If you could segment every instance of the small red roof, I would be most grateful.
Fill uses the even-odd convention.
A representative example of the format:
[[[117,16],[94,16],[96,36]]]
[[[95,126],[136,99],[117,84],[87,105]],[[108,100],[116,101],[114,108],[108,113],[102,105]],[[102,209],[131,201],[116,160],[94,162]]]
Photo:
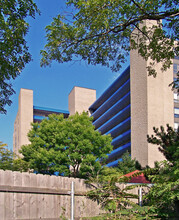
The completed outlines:
[[[128,177],[132,177],[131,178],[129,181],[129,183],[151,183],[151,182],[147,180],[143,173],[139,174],[141,175],[136,176],[134,175],[140,172],[142,171],[136,170],[134,171],[129,173],[124,175],[124,176]]]

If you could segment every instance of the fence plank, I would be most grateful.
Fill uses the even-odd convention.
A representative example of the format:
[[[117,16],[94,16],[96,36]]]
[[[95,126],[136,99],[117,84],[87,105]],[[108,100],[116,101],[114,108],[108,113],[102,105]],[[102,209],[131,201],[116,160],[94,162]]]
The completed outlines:
[[[50,199],[51,208],[51,212],[52,212],[54,216],[58,216],[57,211],[57,206],[56,202],[57,202],[56,196],[51,196]],[[49,186],[50,188],[58,191],[57,184],[57,179],[59,179],[55,176],[50,176],[49,178],[50,182]]]
[[[22,202],[23,204],[22,198],[22,194],[17,194],[19,193],[15,194],[14,195],[14,214],[15,220],[17,217],[17,219],[22,217]],[[22,174],[19,172],[13,172],[14,180],[14,186],[22,187]]]
[[[52,196],[50,195],[44,194],[44,201],[43,205],[44,209],[44,217],[51,218],[49,217],[54,216],[53,210],[51,209],[52,205],[51,203],[52,201],[51,202]],[[47,175],[45,175],[44,178],[44,185],[45,187],[50,189],[51,188],[50,186],[51,176]]]
[[[37,194],[35,194],[31,193],[30,196],[29,200],[30,214],[30,219],[34,219],[37,218],[37,211],[38,207],[37,198]],[[30,187],[35,188],[37,187],[37,175],[35,174],[29,174],[30,178]]]
[[[38,204],[37,205],[38,208],[37,213],[37,218],[39,218],[39,219],[44,217],[44,210],[45,212],[44,207],[44,194],[38,194],[37,197]],[[37,187],[41,188],[39,187],[45,188],[44,177],[43,175],[39,174],[37,176],[36,174],[37,180]]]
[[[13,219],[14,215],[13,211],[14,209],[14,200],[13,196],[14,197],[13,193],[5,193],[4,196],[4,203],[5,211],[4,209],[5,213],[5,219]],[[7,171],[3,174],[5,174],[4,177],[4,183],[9,183],[9,185],[13,185],[13,177],[12,173],[13,175],[12,171]]]
[[[0,193],[0,213],[2,220],[5,220],[5,211],[6,205],[4,199],[5,201],[5,194],[4,193]],[[4,176],[5,172],[2,170],[0,170],[0,185],[4,185],[5,184],[4,180]]]
[[[22,207],[22,218],[30,218],[30,205],[29,207],[30,199],[30,195],[28,194],[23,193],[22,196],[22,202],[23,200]],[[27,173],[22,173],[22,187],[30,187],[30,175]]]

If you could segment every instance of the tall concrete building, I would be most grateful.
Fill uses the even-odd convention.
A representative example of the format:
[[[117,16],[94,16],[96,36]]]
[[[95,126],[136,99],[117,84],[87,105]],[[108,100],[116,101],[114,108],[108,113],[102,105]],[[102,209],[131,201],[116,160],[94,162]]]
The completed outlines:
[[[49,108],[40,107],[38,106],[34,106],[33,101],[33,90],[26,89],[22,89],[20,90],[19,99],[18,111],[16,117],[14,125],[13,142],[13,151],[17,154],[19,154],[19,150],[22,145],[25,145],[30,143],[27,135],[29,131],[31,128],[31,123],[34,122],[39,122],[45,118],[50,114],[63,114],[66,119],[69,115],[75,114],[75,112],[77,112],[81,113],[84,111],[88,111],[88,107],[96,100],[96,90],[79,87],[74,87],[70,93],[69,96],[69,111]]]
[[[178,95],[172,91],[169,85],[173,80],[173,76],[175,77],[177,72],[179,69],[179,61],[177,58],[173,60],[174,65],[165,72],[161,72],[161,63],[155,64],[155,69],[158,73],[156,78],[148,76],[147,67],[151,60],[146,61],[140,56],[136,50],[131,50],[130,55],[130,65],[106,91],[88,108],[94,118],[94,126],[103,134],[108,134],[110,133],[113,138],[112,144],[113,146],[113,151],[109,154],[108,161],[108,166],[116,166],[122,155],[126,150],[130,151],[132,158],[136,158],[142,166],[148,165],[152,167],[155,161],[160,161],[164,159],[163,155],[159,152],[157,146],[147,143],[147,135],[153,134],[153,127],[167,126],[165,125],[168,124],[177,128],[179,124],[179,102]],[[146,26],[151,27],[154,23],[150,21],[145,21]],[[140,36],[136,34],[135,36]]]
[[[13,146],[14,153],[18,153],[19,147],[25,144],[29,144],[27,134],[31,127],[31,122],[39,122],[44,118],[53,113],[58,114],[63,114],[65,118],[76,112],[89,111],[94,119],[93,125],[103,134],[110,134],[113,138],[112,144],[113,146],[113,150],[110,154],[107,162],[109,166],[116,166],[122,155],[127,149],[131,154],[132,158],[136,158],[141,164],[143,166],[147,165],[152,166],[156,160],[162,160],[163,156],[158,150],[156,146],[152,145],[147,142],[147,134],[153,134],[153,126],[157,127],[164,126],[168,123],[176,128],[179,126],[179,96],[175,92],[173,93],[168,85],[173,81],[179,68],[179,59],[174,59],[174,65],[168,72],[162,73],[159,70],[157,78],[149,77],[148,78],[146,68],[147,62],[142,59],[135,51],[131,51],[131,61],[130,65],[96,101],[96,90],[78,87],[74,87],[69,94],[69,111],[33,106],[33,90],[21,89],[19,96],[19,108],[14,125]]]
[[[175,92],[174,94],[169,85],[173,80],[173,66],[167,72],[163,73],[159,71],[156,78],[150,77],[148,75],[146,69],[147,62],[143,60],[133,51],[131,54],[131,61],[130,65],[114,82],[89,108],[89,110],[94,119],[93,123],[98,130],[103,134],[111,134],[112,138],[113,151],[109,155],[107,163],[108,166],[117,166],[118,162],[122,156],[122,155],[127,149],[131,154],[132,158],[136,158],[142,166],[148,165],[152,167],[155,161],[159,161],[164,159],[163,155],[159,152],[157,146],[147,143],[147,134],[152,135],[154,126],[159,128],[162,124],[165,128],[167,123],[176,128],[179,126],[179,98]],[[176,58],[173,63],[178,62]]]
[[[121,160],[122,155],[127,149],[131,154],[132,158],[136,158],[142,166],[148,165],[152,167],[155,161],[159,161],[164,159],[163,155],[159,152],[157,146],[147,143],[147,135],[153,134],[153,126],[158,127],[162,126],[166,127],[166,124],[171,124],[176,130],[179,125],[179,97],[177,93],[172,91],[169,85],[173,80],[179,70],[179,59],[177,58],[173,60],[173,66],[165,72],[160,72],[161,64],[162,63],[156,64],[155,68],[157,72],[157,77],[148,76],[147,70],[150,60],[146,61],[138,54],[136,50],[132,50],[130,54],[130,65],[96,101],[96,90],[79,87],[75,86],[69,94],[68,98],[69,106],[69,111],[65,111],[39,107],[33,105],[33,91],[22,89],[19,96],[19,108],[14,126],[14,150],[16,154],[21,146],[29,143],[27,136],[31,122],[40,121],[51,113],[62,114],[66,117],[73,114],[76,112],[89,111],[94,120],[93,123],[98,130],[103,134],[111,134],[112,138],[113,151],[109,155],[107,163],[108,166],[117,166],[119,160]],[[146,21],[146,25],[151,27],[152,23],[151,21]]]

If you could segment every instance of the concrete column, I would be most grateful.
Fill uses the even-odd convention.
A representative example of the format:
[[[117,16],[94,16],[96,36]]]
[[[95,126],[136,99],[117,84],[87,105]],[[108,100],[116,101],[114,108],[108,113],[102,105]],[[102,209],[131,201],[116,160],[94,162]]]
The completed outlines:
[[[68,97],[68,103],[70,115],[72,115],[76,113],[76,112],[81,113],[84,111],[86,111],[87,112],[90,106],[96,99],[96,90],[92,89],[84,88],[75,86],[71,91]]]
[[[31,128],[31,124],[33,121],[33,90],[23,89],[20,90],[19,98],[19,102],[18,111],[14,125],[14,129],[13,140],[14,141],[13,146],[13,150],[17,155],[19,150],[22,145],[25,145],[30,143],[27,136],[28,133]]]
[[[155,161],[160,161],[164,159],[164,156],[159,152],[158,147],[147,142],[147,134],[152,135],[154,126],[159,128],[162,124],[165,128],[167,123],[173,126],[174,122],[174,115],[173,111],[174,107],[173,100],[173,93],[168,85],[173,81],[173,66],[165,72],[161,72],[161,63],[156,64],[155,68],[157,72],[157,77],[149,76],[146,68],[149,64],[150,60],[146,61],[139,55],[137,50],[131,50],[130,55],[130,62],[131,104],[131,152],[132,158],[136,158],[142,166],[150,165],[148,166],[153,167]],[[151,26],[153,23],[150,21],[146,21],[145,24]]]

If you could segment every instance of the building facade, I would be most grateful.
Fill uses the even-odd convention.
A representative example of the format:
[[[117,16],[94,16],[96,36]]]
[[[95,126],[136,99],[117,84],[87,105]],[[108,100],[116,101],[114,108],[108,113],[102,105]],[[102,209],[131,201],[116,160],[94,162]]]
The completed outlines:
[[[176,130],[179,126],[179,95],[175,89],[174,94],[174,127]],[[178,56],[175,60],[174,58],[173,66],[173,70],[174,76],[173,80],[175,81],[177,79],[177,75],[179,72],[179,58]]]
[[[157,147],[147,142],[147,135],[153,135],[153,127],[166,126],[167,123],[176,129],[179,125],[179,97],[176,91],[173,92],[169,86],[175,79],[179,69],[179,59],[177,58],[173,60],[173,66],[165,72],[161,72],[161,63],[155,64],[155,69],[157,72],[157,77],[148,76],[147,67],[150,63],[150,59],[146,61],[140,56],[136,50],[131,50],[130,55],[130,65],[112,84],[96,101],[96,90],[79,87],[74,87],[70,93],[68,99],[69,107],[69,111],[65,111],[39,107],[33,105],[33,91],[22,89],[19,96],[19,107],[14,126],[14,152],[18,153],[20,146],[29,143],[27,136],[27,134],[31,127],[32,122],[40,121],[51,113],[62,114],[66,117],[73,114],[76,112],[89,111],[93,118],[93,125],[103,134],[111,134],[112,138],[113,151],[109,155],[107,162],[107,166],[117,166],[118,162],[121,158],[122,154],[127,150],[131,153],[131,157],[136,159],[143,167],[148,166],[153,167],[155,161],[159,161],[164,159],[163,154],[159,152]],[[145,25],[150,28],[154,23],[151,21],[144,21]],[[138,30],[134,30],[136,36],[141,35],[135,32]]]
[[[18,111],[14,125],[13,144],[13,150],[17,155],[21,146],[29,143],[27,135],[31,127],[31,122],[39,122],[50,114],[63,114],[65,118],[77,112],[88,111],[94,119],[93,123],[98,130],[103,134],[111,134],[112,138],[113,151],[109,155],[107,163],[108,166],[117,166],[118,162],[121,158],[124,152],[128,150],[131,154],[132,158],[136,158],[142,166],[153,166],[154,162],[160,160],[164,159],[162,154],[158,151],[157,147],[147,142],[147,134],[153,134],[153,127],[160,127],[162,124],[165,128],[166,124],[172,125],[176,130],[179,125],[179,95],[174,90],[174,93],[168,85],[174,80],[179,69],[179,58],[174,59],[173,66],[171,69],[164,73],[158,72],[157,78],[148,77],[146,69],[147,63],[133,51],[131,54],[131,60],[130,65],[106,90],[96,101],[96,90],[79,87],[74,87],[69,94],[68,99],[69,107],[69,111],[35,106],[33,104],[33,90],[21,89],[19,96],[19,106]]]
[[[130,65],[118,78],[89,108],[91,113],[94,118],[94,125],[102,134],[106,134],[110,133],[113,138],[112,144],[113,146],[113,151],[109,154],[108,161],[108,166],[116,166],[122,155],[126,150],[130,151],[132,158],[136,158],[143,167],[148,166],[153,167],[155,161],[160,161],[164,159],[163,154],[159,152],[157,147],[147,142],[147,135],[153,134],[153,127],[167,126],[165,125],[168,124],[177,128],[179,124],[179,101],[177,93],[173,92],[169,86],[175,77],[179,69],[179,61],[176,57],[173,62],[173,66],[165,72],[161,72],[162,63],[155,64],[155,69],[157,73],[157,77],[148,76],[147,67],[150,65],[151,59],[145,60],[139,55],[137,50],[130,50]],[[158,25],[157,22],[146,20],[144,23],[148,29],[154,25]],[[136,28],[134,36],[138,36],[140,39],[140,34]]]
[[[176,92],[173,92],[169,86],[179,69],[179,61],[176,57],[173,62],[173,66],[168,71],[164,73],[160,71],[160,63],[156,67],[158,74],[156,78],[148,75],[146,67],[149,64],[141,58],[135,51],[131,51],[131,60],[130,65],[116,80],[89,108],[90,112],[94,119],[94,126],[103,134],[111,134],[112,138],[113,151],[109,155],[107,163],[108,166],[117,166],[118,162],[125,151],[128,150],[131,154],[132,158],[136,158],[142,166],[148,165],[152,167],[155,161],[159,161],[164,159],[163,155],[159,152],[157,146],[147,143],[147,134],[153,134],[153,127],[158,127],[162,126],[166,127],[166,124],[169,124],[177,129],[179,125],[179,97]]]
[[[126,150],[130,151],[131,147],[131,116],[130,93],[130,68],[128,67],[118,78],[95,102],[91,105],[89,109],[94,120],[93,123],[98,130],[103,134],[111,134],[113,141],[112,140],[113,149],[108,158],[108,166],[117,166],[118,160],[121,156]]]

